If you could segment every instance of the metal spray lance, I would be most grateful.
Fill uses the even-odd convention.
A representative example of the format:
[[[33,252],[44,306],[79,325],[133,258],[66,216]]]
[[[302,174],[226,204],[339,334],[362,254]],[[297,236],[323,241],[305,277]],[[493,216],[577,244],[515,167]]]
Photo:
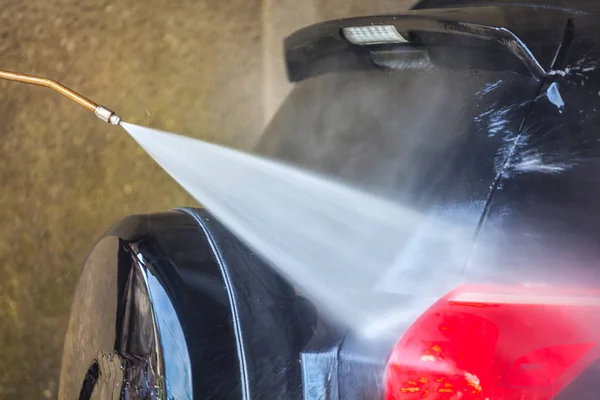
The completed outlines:
[[[113,125],[119,125],[122,119],[111,110],[103,106],[99,105],[61,84],[53,80],[24,74],[0,70],[0,79],[4,79],[34,85],[48,87],[58,92],[93,112],[100,119]]]

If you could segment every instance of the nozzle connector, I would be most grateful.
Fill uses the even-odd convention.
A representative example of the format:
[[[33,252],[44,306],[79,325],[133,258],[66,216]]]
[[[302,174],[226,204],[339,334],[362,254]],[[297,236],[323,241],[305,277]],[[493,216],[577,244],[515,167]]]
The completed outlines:
[[[119,125],[121,120],[119,116],[118,116],[111,110],[105,107],[99,105],[95,108],[94,112],[97,117],[105,122],[109,123],[113,125]]]

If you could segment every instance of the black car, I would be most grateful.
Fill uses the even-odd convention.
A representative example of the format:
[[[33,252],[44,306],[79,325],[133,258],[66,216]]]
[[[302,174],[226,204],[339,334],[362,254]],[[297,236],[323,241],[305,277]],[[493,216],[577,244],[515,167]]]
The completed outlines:
[[[396,199],[426,215],[445,217],[466,226],[472,240],[461,258],[459,285],[448,282],[450,288],[408,326],[398,325],[391,338],[374,343],[332,321],[204,209],[185,209],[126,218],[108,231],[90,253],[77,288],[64,348],[60,385],[60,398],[191,399],[322,399],[551,400],[600,398],[600,136],[600,15],[595,1],[501,1],[423,0],[411,11],[391,15],[337,20],[303,28],[284,41],[288,74],[295,86],[266,130],[256,152],[327,175],[332,175],[382,196]],[[430,255],[426,262],[438,266],[442,276],[451,254],[416,233],[412,250]],[[385,303],[407,302],[390,288],[381,288]],[[421,280],[425,286],[432,275],[424,275]]]

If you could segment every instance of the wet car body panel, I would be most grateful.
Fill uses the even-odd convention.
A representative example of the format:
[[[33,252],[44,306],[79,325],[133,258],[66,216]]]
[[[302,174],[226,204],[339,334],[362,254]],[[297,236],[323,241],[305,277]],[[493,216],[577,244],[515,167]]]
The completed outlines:
[[[396,70],[343,70],[335,73],[328,72],[301,82],[292,91],[268,127],[259,145],[259,152],[314,171],[335,176],[363,188],[397,200],[433,219],[441,216],[466,228],[462,234],[476,236],[499,174],[514,140],[521,130],[529,112],[545,83],[533,77],[505,71],[447,67],[449,61],[460,57],[460,52],[453,50],[432,61],[430,69],[408,68]],[[527,23],[538,10],[525,7],[475,7],[464,10],[446,10],[446,17],[495,24],[512,21],[512,27],[524,30],[532,43],[537,45],[546,69],[556,68],[571,14],[553,11],[542,14],[552,21],[553,34],[547,35],[548,29],[538,29]],[[336,21],[333,28],[327,23],[304,29],[290,37],[285,44],[296,49],[319,41],[325,30],[363,23],[361,19]],[[416,232],[411,253],[421,253],[431,244],[426,240],[428,227],[424,225],[423,232]],[[448,256],[453,259],[465,258],[470,250],[465,249],[464,254]],[[378,287],[385,292],[394,292],[394,288]],[[389,271],[397,277],[402,271]],[[441,18],[435,9],[430,14]]]
[[[137,399],[219,399],[300,398],[299,350],[305,343],[302,335],[311,330],[314,317],[299,301],[293,289],[263,263],[244,245],[203,210],[183,209],[178,211],[128,217],[108,231],[92,251],[85,265],[73,304],[63,357],[60,387],[60,399],[110,398]]]
[[[530,115],[498,181],[498,188],[489,206],[489,212],[478,241],[478,246],[469,267],[469,276],[473,279],[482,279],[486,274],[485,269],[505,271],[502,275],[508,282],[530,280],[543,269],[548,284],[560,283],[574,286],[588,286],[597,287],[600,283],[600,271],[597,267],[600,251],[598,229],[598,215],[600,196],[600,177],[598,160],[600,156],[600,136],[598,132],[600,121],[600,73],[597,60],[600,55],[597,39],[600,32],[596,17],[583,17],[574,20],[576,35],[572,44],[564,77],[546,84]],[[516,172],[515,166],[525,167]]]
[[[443,217],[461,224],[462,234],[474,236],[497,173],[497,156],[504,151],[511,137],[520,129],[540,85],[537,81],[520,75],[489,72],[442,71],[430,74],[410,71],[401,71],[402,79],[394,83],[384,71],[366,79],[361,72],[349,72],[305,82],[292,93],[267,130],[261,152],[314,171],[339,177],[360,187],[400,201],[431,219]],[[427,240],[431,228],[425,223],[412,242],[409,256],[423,252],[430,244]],[[446,254],[449,259],[459,260],[465,257],[470,249],[464,247],[463,254]],[[381,283],[379,290],[394,293],[396,288],[384,286],[390,279]],[[390,271],[388,277],[397,278],[403,271]],[[343,106],[338,108],[334,99],[344,98]],[[404,93],[405,101],[399,102],[396,93]],[[414,262],[438,262],[420,259]],[[330,101],[331,107],[322,107]],[[324,104],[313,101],[319,98]]]

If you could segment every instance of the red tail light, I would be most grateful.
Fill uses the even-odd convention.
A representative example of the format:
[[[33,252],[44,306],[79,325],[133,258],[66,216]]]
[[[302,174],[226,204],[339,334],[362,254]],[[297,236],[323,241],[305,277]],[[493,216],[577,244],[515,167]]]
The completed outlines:
[[[408,330],[394,348],[386,368],[386,400],[434,399],[439,400],[550,400],[600,356],[600,292],[584,290],[559,290],[548,287],[510,287],[465,285],[449,293],[427,310]]]

